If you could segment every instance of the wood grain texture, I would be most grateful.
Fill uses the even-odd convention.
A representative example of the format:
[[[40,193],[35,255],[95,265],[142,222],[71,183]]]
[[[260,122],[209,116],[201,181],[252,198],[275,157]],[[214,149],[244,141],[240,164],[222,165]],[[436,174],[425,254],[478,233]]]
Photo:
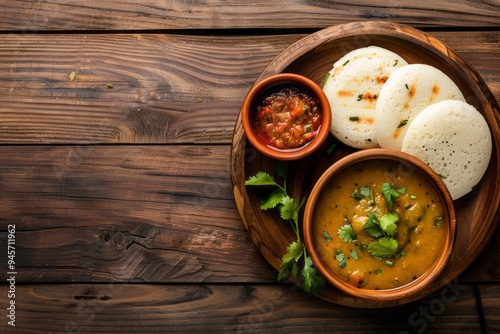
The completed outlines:
[[[309,295],[290,283],[275,283],[277,272],[258,251],[236,210],[230,177],[230,142],[243,97],[267,65],[281,52],[311,32],[336,24],[370,19],[404,23],[425,29],[452,47],[479,71],[496,98],[500,100],[499,4],[498,0],[422,1],[377,0],[345,1],[310,0],[270,1],[211,0],[167,1],[131,0],[110,1],[84,0],[0,0],[0,245],[6,238],[6,225],[16,223],[16,259],[19,263],[16,288],[16,329],[7,326],[5,295],[6,261],[2,259],[0,333],[122,332],[133,333],[200,332],[290,333],[294,332],[393,333],[415,332],[444,333],[479,333],[500,331],[499,306],[500,228],[476,262],[455,282],[423,300],[395,308],[367,310],[339,306]],[[251,150],[246,150],[246,159],[255,159]]]
[[[80,34],[43,35],[11,34],[0,36],[0,144],[34,144],[168,143],[230,143],[236,119],[245,95],[267,65],[282,51],[307,35],[249,36],[243,38],[235,36],[195,36],[152,34]],[[500,32],[469,32],[460,33],[438,32],[432,34],[454,49],[481,74],[496,98],[500,100],[500,68],[496,65],[500,55]],[[76,78],[71,82],[68,75],[75,71]],[[113,85],[112,89],[107,88],[108,83]]]
[[[49,332],[112,332],[143,333],[189,332],[220,333],[225,332],[260,333],[270,332],[287,333],[322,332],[369,333],[401,333],[405,332],[448,333],[482,333],[472,286],[454,285],[420,301],[396,308],[368,310],[352,309],[325,302],[290,286],[262,285],[161,285],[139,284],[108,284],[22,285],[17,288],[17,301],[16,332],[30,333]],[[490,328],[498,328],[498,317],[487,318]],[[10,333],[5,320],[0,325],[0,332]],[[499,289],[487,285],[486,289]]]
[[[105,282],[109,281],[162,282],[275,282],[277,274],[264,260],[251,241],[237,213],[231,191],[229,171],[229,146],[0,146],[0,223],[1,229],[0,240],[7,240],[7,225],[16,224],[16,262],[18,271],[17,282]],[[5,278],[7,269],[0,275]]]
[[[16,258],[18,266],[17,282],[218,282],[275,283],[278,272],[266,261],[252,241],[239,216],[232,193],[229,166],[229,145],[208,146],[108,145],[54,146],[22,146],[0,146],[0,241],[7,238],[7,225],[16,224]],[[500,229],[491,244],[460,281],[465,282],[499,282],[500,246]],[[3,281],[7,272],[4,261],[0,277]]]
[[[487,333],[496,333],[500,332],[500,285],[480,285],[479,288],[481,301],[481,305],[483,309],[484,316],[485,328]]]
[[[0,136],[6,143],[93,143],[140,142],[144,143],[229,142],[239,106],[246,91],[269,60],[289,43],[290,39],[271,44],[269,38],[255,45],[255,39],[244,40],[236,37],[197,37],[173,35],[60,35],[0,36]],[[73,82],[68,78],[71,72],[76,73]]]
[[[338,59],[348,51],[367,45],[377,45],[396,52],[410,63],[425,63],[436,67],[449,76],[461,90],[467,101],[478,109],[489,124],[494,148],[500,147],[500,109],[493,95],[476,71],[451,49],[433,36],[404,25],[392,24],[381,24],[377,22],[358,22],[322,30],[292,45],[273,60],[260,76],[259,80],[276,73],[291,72],[304,75],[321,85],[325,73],[331,68],[332,59]],[[479,255],[493,234],[499,222],[500,210],[500,151],[493,149],[489,166],[481,181],[473,192],[455,202],[457,221],[457,234],[454,248],[447,265],[440,276],[426,289],[406,298],[383,303],[355,298],[350,298],[329,286],[319,294],[327,300],[349,306],[366,307],[394,306],[420,298],[438,289],[461,274]],[[236,202],[241,216],[255,244],[273,267],[279,269],[282,257],[286,252],[287,246],[297,238],[285,225],[277,223],[275,217],[261,210],[258,195],[255,191],[246,189],[245,181],[260,170],[273,174],[275,161],[256,152],[252,161],[248,159],[247,152],[253,148],[246,140],[241,124],[241,119],[238,119],[232,146],[231,172]],[[294,198],[306,197],[315,183],[327,168],[338,159],[354,151],[341,143],[330,158],[325,152],[335,140],[331,140],[310,156],[290,164],[289,169],[291,176],[287,181],[287,188]]]
[[[416,2],[402,2],[397,0],[329,1],[315,1],[297,0],[284,2],[270,2],[261,0],[246,2],[235,0],[221,2],[216,0],[198,1],[142,1],[124,0],[116,2],[66,0],[36,1],[7,0],[0,3],[0,30],[20,30],[30,32],[53,30],[100,30],[203,29],[268,28],[321,28],[334,24],[367,19],[375,19],[393,21],[420,26],[498,26],[500,4],[495,1],[483,1],[479,2],[470,0],[460,1],[447,0],[438,2],[430,0],[424,0]]]
[[[493,279],[493,281],[500,282],[500,256],[495,255],[500,253],[500,227],[495,230],[491,239],[478,259],[460,276],[460,280],[466,282],[486,282]]]

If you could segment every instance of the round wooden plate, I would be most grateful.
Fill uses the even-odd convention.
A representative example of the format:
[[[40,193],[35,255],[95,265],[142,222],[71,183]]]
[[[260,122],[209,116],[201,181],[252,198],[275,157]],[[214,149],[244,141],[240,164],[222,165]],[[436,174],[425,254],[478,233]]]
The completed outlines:
[[[292,72],[307,76],[322,86],[323,77],[332,67],[334,62],[351,50],[371,45],[383,47],[398,53],[409,63],[425,63],[438,68],[448,75],[459,87],[468,101],[480,111],[489,124],[493,141],[493,151],[489,166],[479,185],[471,192],[455,202],[457,214],[457,235],[453,252],[447,265],[437,280],[420,294],[392,302],[377,302],[357,299],[342,293],[329,285],[317,295],[321,298],[340,305],[366,308],[395,306],[419,299],[444,287],[458,276],[474,261],[484,248],[499,222],[500,212],[500,167],[499,163],[500,131],[500,110],[495,98],[480,75],[455,52],[435,37],[405,25],[383,22],[357,22],[327,28],[310,35],[292,45],[276,57],[263,71],[257,82],[270,75],[283,72]],[[239,117],[234,128],[231,157],[231,174],[235,200],[242,219],[254,243],[269,263],[278,270],[287,246],[296,239],[288,223],[279,218],[278,213],[272,210],[262,211],[259,206],[261,190],[244,186],[245,181],[260,170],[273,174],[275,161],[262,155],[247,143]],[[307,158],[289,163],[287,190],[292,197],[307,197],[317,179],[333,162],[355,150],[339,143],[332,156],[327,154],[327,148],[337,141],[330,135],[323,147]]]

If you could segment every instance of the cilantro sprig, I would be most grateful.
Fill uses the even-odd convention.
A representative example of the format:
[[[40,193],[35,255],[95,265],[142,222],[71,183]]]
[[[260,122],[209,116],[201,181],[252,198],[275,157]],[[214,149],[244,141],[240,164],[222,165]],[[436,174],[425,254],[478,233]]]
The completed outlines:
[[[358,240],[358,236],[354,231],[352,226],[349,222],[340,227],[337,231],[338,238],[347,243],[351,243],[355,242],[361,252],[368,251],[370,255],[379,260],[386,258],[398,258],[405,255],[404,249],[398,253],[398,242],[395,238],[399,217],[397,213],[391,209],[401,194],[406,194],[406,187],[395,189],[391,183],[384,183],[381,187],[380,191],[386,200],[388,212],[377,217],[376,213],[380,213],[380,209],[375,202],[373,190],[367,186],[362,186],[354,190],[350,196],[356,200],[366,200],[369,205],[373,207],[366,212],[367,218],[363,225],[363,231],[375,240],[366,245],[362,242]],[[339,250],[334,255],[341,268],[346,267],[346,257]],[[351,250],[350,258],[357,260],[358,255],[356,250]],[[388,266],[394,266],[394,261],[389,259],[384,263]]]
[[[397,224],[399,217],[397,213],[392,211],[394,203],[400,195],[406,193],[406,188],[394,189],[390,183],[384,183],[380,189],[386,200],[388,209],[389,212],[383,215],[379,218],[372,212],[367,213],[368,218],[363,227],[363,230],[378,241],[371,242],[367,247],[369,253],[376,258],[380,259],[386,257],[391,257],[398,256],[398,243],[394,236],[397,229]]]
[[[277,162],[275,168],[276,174],[284,179],[283,186],[275,181],[274,177],[267,173],[261,171],[250,177],[244,184],[248,186],[264,186],[274,188],[274,190],[262,198],[260,202],[260,209],[266,210],[275,208],[279,210],[280,217],[289,222],[296,236],[297,240],[291,243],[287,248],[287,253],[283,255],[277,280],[281,280],[289,274],[294,278],[301,276],[303,289],[307,292],[317,293],[326,286],[325,280],[314,267],[311,259],[307,254],[306,249],[301,240],[299,225],[299,213],[305,202],[305,198],[293,198],[288,195],[286,190],[287,170],[287,163]],[[300,259],[304,260],[300,269]]]
[[[382,193],[387,201],[387,205],[390,212],[392,210],[393,202],[398,198],[400,194],[404,194],[406,193],[406,189],[405,187],[398,189],[394,189],[392,185],[389,183],[384,183],[381,188]]]
[[[397,252],[398,243],[394,238],[388,237],[384,237],[375,242],[370,243],[367,248],[371,255],[378,258],[389,257],[395,256]]]
[[[348,242],[353,242],[357,240],[357,235],[354,231],[351,224],[346,224],[344,225],[338,229],[337,233],[340,239],[341,239],[345,242],[350,243]]]
[[[364,225],[364,230],[371,236],[375,238],[384,237],[391,237],[395,234],[397,227],[397,222],[399,218],[397,214],[392,212],[382,215],[379,220],[376,215],[371,212],[367,212],[368,218]]]
[[[368,198],[368,204],[371,205],[375,205],[374,197],[373,196],[373,192],[371,188],[366,186],[363,186],[358,189],[360,190],[356,189],[351,195],[351,197],[357,200],[361,200],[365,198]]]
[[[337,251],[335,255],[335,259],[340,263],[338,263],[339,267],[344,268],[346,265],[346,256],[341,251]]]

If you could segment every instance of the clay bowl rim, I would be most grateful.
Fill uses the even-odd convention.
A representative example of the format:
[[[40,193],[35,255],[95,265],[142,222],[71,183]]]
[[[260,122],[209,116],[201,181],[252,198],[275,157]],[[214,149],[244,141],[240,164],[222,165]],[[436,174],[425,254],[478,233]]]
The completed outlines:
[[[254,148],[255,148],[263,154],[273,159],[289,161],[304,158],[319,148],[329,135],[331,122],[331,111],[329,102],[321,87],[309,78],[299,74],[293,73],[279,73],[265,78],[254,85],[247,94],[243,102],[241,109],[241,118],[244,131],[247,138]],[[253,131],[250,118],[253,114],[253,109],[258,100],[269,90],[281,85],[286,85],[293,84],[306,89],[317,97],[321,108],[322,118],[320,130],[315,138],[310,142],[298,148],[286,150],[282,150],[274,149],[260,142],[256,137]]]
[[[305,247],[315,266],[327,281],[335,287],[347,294],[361,299],[382,301],[397,300],[416,294],[428,287],[441,273],[446,265],[452,252],[456,236],[456,215],[453,201],[447,187],[437,173],[421,160],[409,154],[396,150],[380,148],[373,148],[355,152],[337,161],[324,172],[314,186],[306,203],[303,221],[303,232]],[[432,266],[422,275],[415,280],[400,287],[381,290],[375,290],[356,287],[347,283],[340,279],[326,267],[315,250],[312,234],[312,219],[316,202],[321,191],[327,182],[340,171],[350,167],[360,162],[373,159],[396,160],[411,166],[421,173],[434,190],[442,203],[447,231],[443,248]]]

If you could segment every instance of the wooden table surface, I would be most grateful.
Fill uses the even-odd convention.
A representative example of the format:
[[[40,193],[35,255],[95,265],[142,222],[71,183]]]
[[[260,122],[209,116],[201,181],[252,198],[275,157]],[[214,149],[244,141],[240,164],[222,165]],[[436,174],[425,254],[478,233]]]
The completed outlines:
[[[5,0],[0,3],[0,235],[1,252],[0,333],[167,332],[272,332],[487,333],[500,332],[500,229],[495,232],[482,254],[456,281],[424,299],[397,307],[384,309],[356,309],[329,303],[277,279],[277,273],[255,247],[236,209],[230,177],[231,139],[242,100],[265,66],[291,44],[325,27],[354,21],[377,20],[408,24],[431,34],[453,48],[480,73],[498,101],[500,97],[500,1],[402,1],[390,0],[352,1],[220,1],[70,0],[28,1]],[[10,269],[7,243],[16,246]]]

